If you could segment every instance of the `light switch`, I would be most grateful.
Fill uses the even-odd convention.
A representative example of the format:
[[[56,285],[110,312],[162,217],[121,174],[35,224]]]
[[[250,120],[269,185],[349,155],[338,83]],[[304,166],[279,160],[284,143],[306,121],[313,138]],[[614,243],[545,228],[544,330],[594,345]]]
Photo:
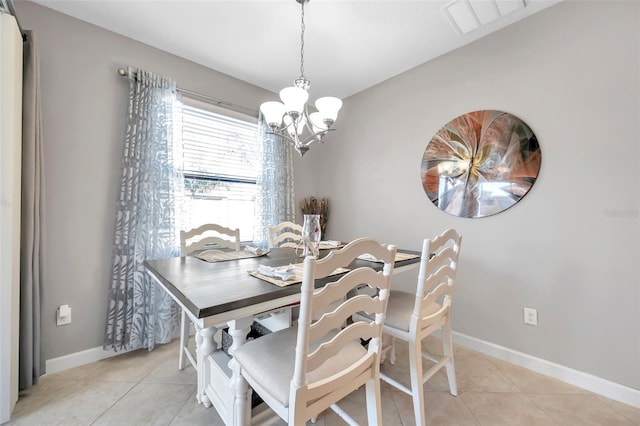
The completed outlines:
[[[57,326],[69,324],[71,323],[71,308],[70,306],[65,304],[66,305],[61,305],[58,307],[57,314],[57,320],[56,322]]]
[[[70,315],[70,309],[69,305],[61,305],[59,308],[59,315],[62,317],[66,317]]]

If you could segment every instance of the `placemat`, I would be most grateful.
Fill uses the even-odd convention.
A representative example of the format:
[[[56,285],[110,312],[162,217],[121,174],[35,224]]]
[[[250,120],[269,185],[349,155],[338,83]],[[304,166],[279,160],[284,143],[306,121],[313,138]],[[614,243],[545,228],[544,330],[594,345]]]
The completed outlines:
[[[240,251],[224,251],[212,249],[210,250],[206,250],[194,255],[196,257],[207,262],[216,262],[249,258],[258,257],[266,255],[268,252],[263,253],[259,254],[255,254],[244,250]]]
[[[257,271],[253,270],[247,272],[252,276],[276,285],[280,287],[285,287],[294,284],[301,283],[303,276],[303,263],[300,263],[292,265],[295,270],[295,278],[285,281],[273,277],[269,277],[258,273]],[[351,269],[345,268],[338,268],[329,275],[329,276],[341,274],[349,271]]]
[[[401,261],[412,259],[420,257],[420,254],[414,254],[408,253],[396,252],[395,260],[396,262]],[[373,262],[380,263],[384,263],[380,260],[376,259],[371,255],[365,254],[367,255],[364,255],[358,256],[358,259]]]
[[[344,247],[346,244],[341,242],[335,241],[320,241],[319,245],[319,249],[325,250],[328,249],[335,249]]]

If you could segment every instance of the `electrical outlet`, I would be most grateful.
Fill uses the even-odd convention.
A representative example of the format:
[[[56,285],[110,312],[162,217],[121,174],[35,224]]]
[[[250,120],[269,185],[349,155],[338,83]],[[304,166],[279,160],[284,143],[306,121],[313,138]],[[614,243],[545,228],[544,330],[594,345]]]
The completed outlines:
[[[56,320],[56,324],[57,326],[66,325],[71,323],[71,307],[68,305],[60,305],[57,310]]]
[[[536,309],[524,307],[524,323],[530,325],[537,326],[538,322],[537,314],[537,310]]]

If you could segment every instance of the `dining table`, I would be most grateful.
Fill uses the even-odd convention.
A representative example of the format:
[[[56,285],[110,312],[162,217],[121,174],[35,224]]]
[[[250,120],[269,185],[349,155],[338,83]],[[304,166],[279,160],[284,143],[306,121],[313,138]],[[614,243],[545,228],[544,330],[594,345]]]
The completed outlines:
[[[299,266],[304,260],[294,248],[273,248],[265,254],[246,252],[228,259],[207,261],[205,257],[187,256],[144,261],[148,275],[185,311],[195,327],[197,384],[196,400],[207,408],[213,405],[226,425],[243,426],[258,422],[270,413],[264,403],[252,410],[251,405],[251,389],[241,376],[239,367],[233,360],[233,352],[245,343],[255,318],[270,312],[278,311],[299,303],[301,286],[300,281],[285,285],[275,285],[273,280],[262,279],[255,272],[264,267]],[[394,273],[419,266],[420,252],[398,249],[394,269]],[[215,336],[221,327],[228,327],[227,333],[233,340],[227,351],[223,351]],[[364,266],[382,270],[383,264],[372,259],[356,259],[346,268],[353,269]],[[316,282],[317,287],[336,279],[335,275]],[[332,250],[343,246],[338,245],[321,251],[319,257],[324,257]]]

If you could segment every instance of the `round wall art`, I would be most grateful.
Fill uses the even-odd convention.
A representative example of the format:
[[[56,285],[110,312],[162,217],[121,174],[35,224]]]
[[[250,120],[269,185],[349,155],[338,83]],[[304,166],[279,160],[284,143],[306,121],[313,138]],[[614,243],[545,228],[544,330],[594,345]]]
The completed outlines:
[[[541,165],[541,151],[535,135],[528,125],[516,116],[505,112],[493,110],[483,110],[468,113],[455,118],[438,130],[426,147],[421,164],[421,177],[424,190],[431,201],[440,209],[452,215],[469,218],[478,218],[492,215],[502,212],[515,204],[526,195],[535,182]]]

